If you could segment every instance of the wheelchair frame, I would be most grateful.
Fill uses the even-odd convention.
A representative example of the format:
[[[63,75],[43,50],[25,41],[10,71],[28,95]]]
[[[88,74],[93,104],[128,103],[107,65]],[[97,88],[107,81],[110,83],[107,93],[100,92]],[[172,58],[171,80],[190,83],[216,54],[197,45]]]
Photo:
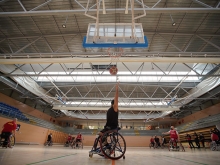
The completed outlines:
[[[44,144],[44,146],[48,146],[46,145],[51,146],[53,145],[53,141],[52,140],[50,141],[46,141]]]
[[[11,147],[15,145],[15,138],[13,134],[10,135],[8,140],[10,141],[10,145]],[[9,141],[8,144],[5,146],[3,146],[4,141],[1,139],[5,139],[6,138],[2,138],[0,134],[0,146],[7,148],[9,144]]]
[[[125,156],[124,155],[126,151],[126,143],[123,136],[115,130],[111,130],[107,131],[97,138],[96,139],[95,143],[98,145],[99,142],[100,146],[95,149],[93,147],[92,149],[89,153],[89,157],[92,158],[93,154],[95,154],[95,153],[99,155],[110,159],[115,160],[119,159],[123,157],[124,160],[125,158]]]
[[[83,140],[82,138],[81,142],[75,142],[74,148],[79,148],[77,149],[82,148],[83,150]]]
[[[220,151],[220,144],[218,144],[214,141],[213,140],[210,144],[210,149],[213,151]]]
[[[176,140],[170,140],[169,142],[168,149],[169,151],[173,150],[171,151],[180,151],[180,150],[184,152],[185,152],[185,150],[181,142],[178,142],[174,141]],[[171,147],[172,146],[175,148],[171,149]],[[178,144],[178,143],[179,143],[179,147]]]
[[[150,141],[149,146],[150,150],[152,148],[154,148],[155,144],[156,143],[152,144]]]

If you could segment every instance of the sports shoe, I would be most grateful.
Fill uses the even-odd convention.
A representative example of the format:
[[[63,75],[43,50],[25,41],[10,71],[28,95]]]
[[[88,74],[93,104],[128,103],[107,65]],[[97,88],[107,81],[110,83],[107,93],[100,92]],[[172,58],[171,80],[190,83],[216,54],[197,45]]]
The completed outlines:
[[[99,154],[101,153],[94,150],[92,150],[88,153]]]

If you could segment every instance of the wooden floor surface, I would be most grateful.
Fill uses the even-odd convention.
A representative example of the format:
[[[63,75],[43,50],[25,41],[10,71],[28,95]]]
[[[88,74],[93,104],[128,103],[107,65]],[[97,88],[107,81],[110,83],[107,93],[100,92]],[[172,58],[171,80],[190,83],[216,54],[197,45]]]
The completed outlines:
[[[166,149],[161,149],[139,148],[133,147],[127,148],[126,155],[125,159],[121,159],[113,161],[102,157],[98,155],[93,155],[93,157],[89,159],[89,151],[92,147],[85,147],[82,149],[73,149],[68,147],[58,146],[46,147],[39,145],[18,145],[11,149],[0,148],[0,165],[71,165],[133,165],[220,165],[220,151],[210,151],[210,149],[186,149],[186,152],[169,151]]]

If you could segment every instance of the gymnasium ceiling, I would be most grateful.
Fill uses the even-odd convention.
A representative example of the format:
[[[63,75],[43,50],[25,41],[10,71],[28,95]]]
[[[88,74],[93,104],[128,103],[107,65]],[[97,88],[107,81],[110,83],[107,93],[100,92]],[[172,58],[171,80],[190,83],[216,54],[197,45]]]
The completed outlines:
[[[84,15],[88,0],[0,0],[0,50],[1,92],[10,96],[14,90],[20,93],[19,100],[36,107],[39,103],[38,109],[48,110],[58,117],[66,115],[76,119],[86,119],[97,120],[105,119],[105,113],[110,105],[110,101],[114,96],[114,86],[117,82],[116,77],[109,74],[108,68],[112,65],[118,65],[119,95],[120,118],[127,120],[143,120],[152,121],[162,118],[177,119],[201,110],[219,102],[220,90],[219,83],[220,67],[220,0],[143,0],[147,16],[138,19],[136,23],[142,23],[144,33],[150,45],[146,48],[125,48],[120,58],[112,59],[108,56],[107,48],[82,48],[83,37],[87,34],[88,23],[95,23],[95,20]],[[106,14],[102,14],[102,1],[100,1],[100,23],[131,23],[131,12],[124,15],[126,0],[105,0]],[[142,15],[141,0],[134,0],[135,16]],[[96,0],[90,0],[89,11],[91,15],[96,15]]]

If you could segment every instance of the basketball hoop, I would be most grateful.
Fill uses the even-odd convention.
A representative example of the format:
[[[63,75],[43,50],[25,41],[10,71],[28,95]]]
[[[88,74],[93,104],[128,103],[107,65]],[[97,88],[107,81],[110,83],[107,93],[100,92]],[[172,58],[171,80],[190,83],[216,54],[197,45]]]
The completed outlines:
[[[121,56],[122,56],[124,52],[122,48],[108,48],[108,50],[107,51],[109,56],[110,56],[112,61],[118,61]]]

